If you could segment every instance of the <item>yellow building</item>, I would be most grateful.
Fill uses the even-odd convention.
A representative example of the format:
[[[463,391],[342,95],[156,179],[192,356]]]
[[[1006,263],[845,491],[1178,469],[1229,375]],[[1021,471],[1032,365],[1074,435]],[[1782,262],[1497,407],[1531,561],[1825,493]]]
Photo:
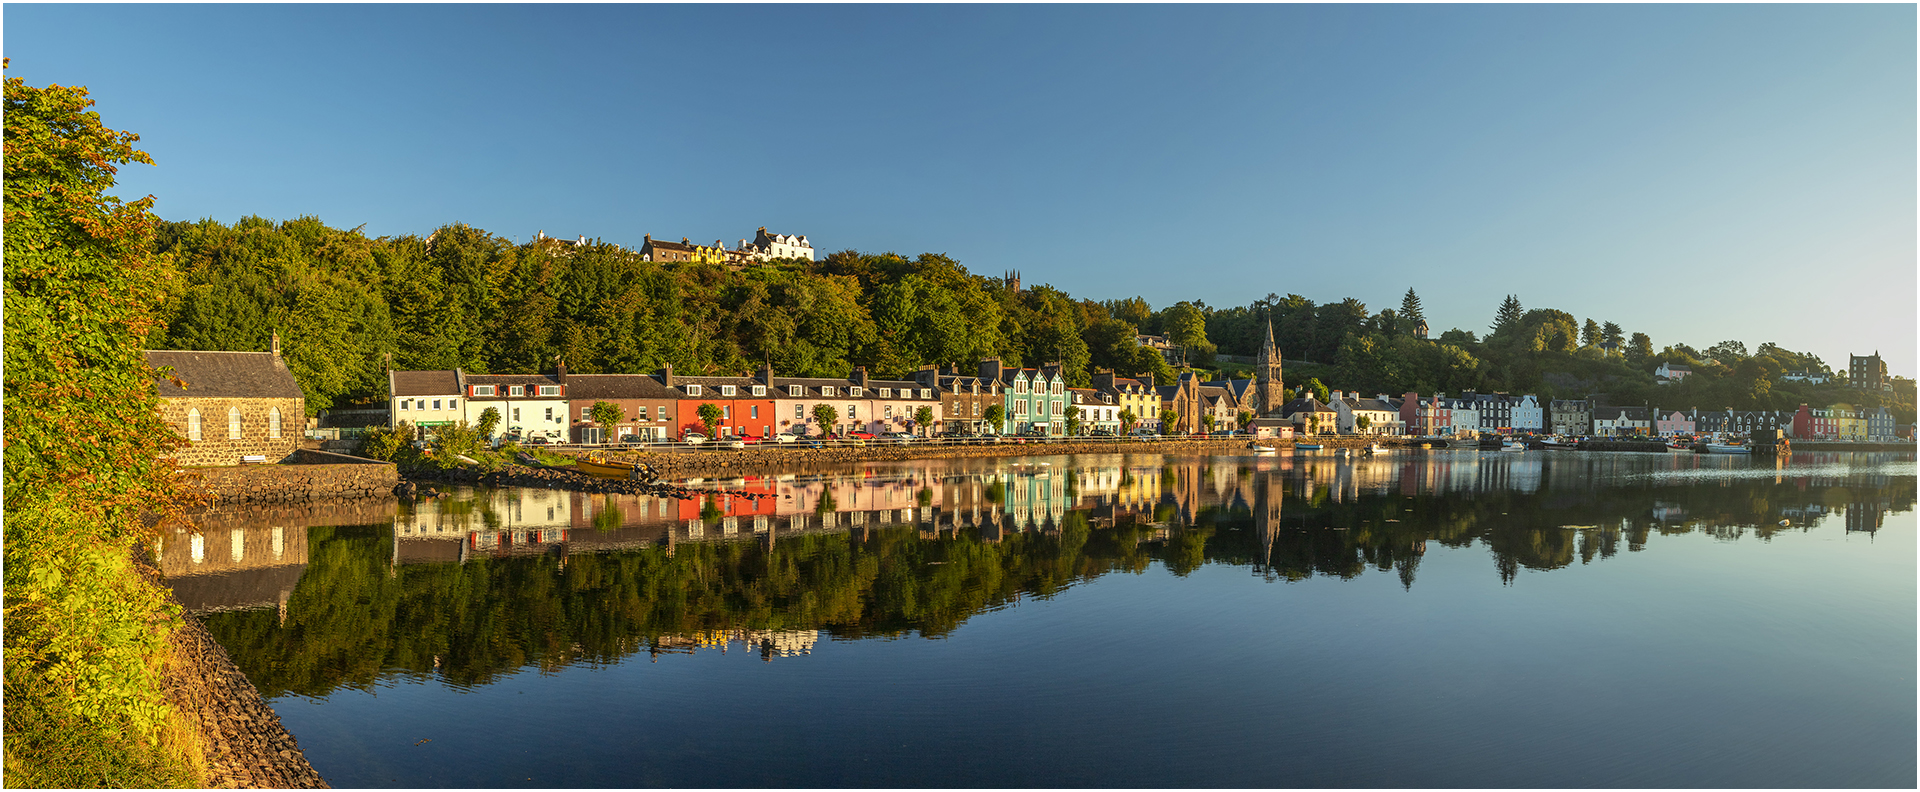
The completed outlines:
[[[1842,440],[1865,441],[1868,435],[1868,420],[1863,409],[1844,404],[1835,404],[1830,408],[1837,438]]]

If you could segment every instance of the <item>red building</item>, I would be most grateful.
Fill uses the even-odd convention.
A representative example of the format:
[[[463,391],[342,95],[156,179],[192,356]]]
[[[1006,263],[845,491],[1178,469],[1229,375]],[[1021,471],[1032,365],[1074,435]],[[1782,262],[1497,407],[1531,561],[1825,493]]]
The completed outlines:
[[[753,377],[671,377],[668,385],[678,393],[676,438],[689,433],[706,433],[707,429],[700,415],[700,405],[712,404],[719,409],[720,415],[714,426],[715,437],[736,437],[743,436],[770,437],[778,431],[773,396],[766,384]]]

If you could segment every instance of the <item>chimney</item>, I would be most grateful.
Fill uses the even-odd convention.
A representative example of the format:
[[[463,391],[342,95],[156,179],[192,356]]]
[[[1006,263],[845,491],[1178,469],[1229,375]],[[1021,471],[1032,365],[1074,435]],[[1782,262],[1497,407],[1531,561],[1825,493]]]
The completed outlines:
[[[1143,381],[1147,389],[1151,391],[1156,387],[1155,376],[1152,372],[1146,372],[1138,378]]]
[[[916,383],[924,387],[931,388],[937,388],[939,372],[937,366],[930,363],[919,367],[914,376]]]
[[[566,384],[567,376],[567,369],[563,360],[556,359],[556,378],[559,384],[563,386]]]
[[[1001,359],[997,357],[980,359],[979,368],[979,378],[995,381],[999,381],[1003,366]]]
[[[1107,391],[1113,389],[1114,372],[1110,371],[1102,371],[1094,374],[1092,378],[1092,386],[1097,390]]]
[[[280,357],[280,339],[276,331],[271,336],[270,348],[273,356],[277,358]]]
[[[1052,361],[1043,365],[1040,370],[1047,378],[1055,378],[1059,376],[1062,366],[1059,361]]]
[[[867,386],[868,378],[867,369],[863,366],[856,366],[852,379],[855,385],[863,388]]]
[[[669,388],[674,387],[673,367],[669,362],[662,367],[658,376],[661,378],[663,386]]]
[[[758,377],[762,385],[772,387],[773,371],[769,362],[763,362],[759,369]]]

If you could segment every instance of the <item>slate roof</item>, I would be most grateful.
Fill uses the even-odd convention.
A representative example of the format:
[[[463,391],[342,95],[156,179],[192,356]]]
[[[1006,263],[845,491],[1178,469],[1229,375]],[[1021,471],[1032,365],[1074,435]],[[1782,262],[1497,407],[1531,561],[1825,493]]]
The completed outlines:
[[[395,370],[390,372],[392,392],[394,397],[433,395],[461,395],[461,389],[459,385],[457,371],[451,370],[406,371]]]
[[[570,399],[672,399],[677,394],[651,375],[627,374],[570,374],[568,380],[568,390]]]
[[[1280,412],[1283,417],[1300,412],[1313,412],[1338,413],[1335,409],[1328,406],[1311,397],[1299,397],[1282,406]]]
[[[180,350],[146,350],[145,354],[148,365],[154,368],[172,367],[172,376],[187,383],[185,391],[165,377],[156,377],[157,394],[163,398],[207,397],[212,398],[303,398],[303,394],[290,371],[278,356],[270,352],[193,351]]]

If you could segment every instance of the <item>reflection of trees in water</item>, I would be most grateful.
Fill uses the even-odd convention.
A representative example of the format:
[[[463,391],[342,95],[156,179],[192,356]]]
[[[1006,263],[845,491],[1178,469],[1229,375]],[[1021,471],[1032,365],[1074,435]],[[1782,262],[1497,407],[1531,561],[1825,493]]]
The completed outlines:
[[[1538,489],[1435,494],[1389,480],[1355,487],[1347,473],[1263,470],[1236,476],[1178,461],[1161,470],[1162,495],[1149,509],[1101,507],[1098,493],[1087,494],[1045,531],[1012,532],[997,540],[963,530],[925,534],[915,526],[875,526],[855,533],[782,535],[777,542],[694,542],[614,553],[479,558],[460,564],[393,565],[392,530],[382,525],[310,529],[308,565],[282,622],[273,609],[207,615],[208,626],[265,695],[320,695],[340,687],[368,688],[382,673],[435,674],[456,685],[479,684],[523,666],[554,667],[575,662],[611,662],[693,635],[732,630],[823,631],[837,638],[946,634],[976,614],[1031,596],[1048,597],[1078,582],[1111,572],[1145,572],[1156,560],[1179,576],[1211,563],[1247,566],[1271,580],[1391,574],[1411,589],[1430,544],[1463,549],[1478,541],[1493,557],[1493,572],[1511,584],[1525,569],[1551,570],[1613,557],[1624,536],[1628,552],[1644,550],[1651,534],[1674,535],[1700,531],[1720,539],[1767,538],[1782,530],[1805,530],[1830,509],[1870,515],[1913,508],[1912,477],[1816,484],[1790,479],[1741,479],[1688,486],[1544,474]],[[1004,502],[1007,490],[997,482],[986,486],[986,501]]]

